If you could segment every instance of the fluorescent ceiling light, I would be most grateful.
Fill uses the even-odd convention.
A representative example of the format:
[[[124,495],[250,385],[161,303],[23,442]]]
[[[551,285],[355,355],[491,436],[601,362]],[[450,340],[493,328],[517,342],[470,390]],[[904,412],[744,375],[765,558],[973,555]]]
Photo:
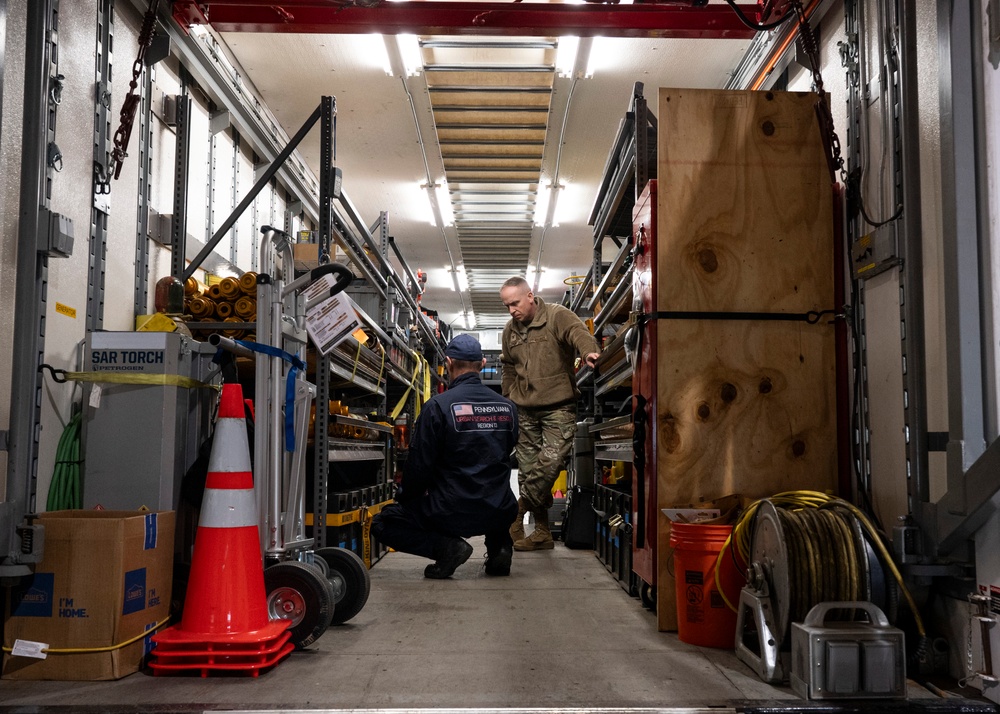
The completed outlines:
[[[456,268],[452,269],[449,265],[444,269],[451,275],[451,290],[459,292],[466,292],[469,288],[468,278],[463,264],[459,264]]]
[[[622,62],[619,52],[622,47],[611,38],[603,37],[593,37],[586,68],[585,77],[593,77],[597,70],[606,70]]]
[[[554,212],[553,221],[553,226],[578,222],[586,223],[592,196],[589,192],[588,187],[583,184],[571,184],[567,182],[561,185],[560,191],[562,195],[557,208]]]
[[[446,180],[442,180],[440,183],[436,184],[436,197],[442,221],[441,227],[450,226],[454,224],[454,214]]]
[[[574,68],[576,61],[578,48],[580,43],[579,37],[573,36],[565,36],[559,38],[557,47],[556,62],[556,69],[559,77],[568,78],[573,76]]]
[[[540,184],[537,195],[534,217],[534,225],[541,227],[551,227],[560,225],[555,219],[556,208],[558,201],[558,193],[564,188],[564,184],[559,184],[555,185],[551,184]]]
[[[540,278],[545,269],[537,270],[533,267],[529,267],[526,276],[526,281],[533,292],[536,292],[539,288]]]
[[[558,215],[563,214],[557,209],[560,203],[565,204],[566,201],[559,202],[559,195],[569,185],[565,183],[561,183],[551,188],[550,193],[549,205],[546,220],[546,225],[553,227],[559,227],[559,222]]]
[[[474,312],[470,310],[464,313],[464,323],[466,329],[472,329],[476,323],[476,318]]]
[[[418,182],[414,184],[421,195],[419,199],[415,194],[412,201],[412,205],[415,209],[409,218],[424,221],[433,226],[438,225],[438,218],[439,212],[436,205],[436,197],[432,191],[428,190],[427,184],[422,182]]]
[[[396,36],[396,41],[402,60],[406,76],[415,76],[421,73],[423,69],[423,61],[419,44],[417,37],[411,34],[401,34]]]
[[[368,44],[371,49],[372,64],[381,67],[387,76],[394,76],[394,69],[391,54],[388,43],[393,41],[392,37],[387,36],[377,33],[371,33],[366,36],[371,40]]]
[[[536,226],[544,226],[548,212],[551,190],[548,184],[540,184],[536,195],[536,199],[534,217],[534,222]]]

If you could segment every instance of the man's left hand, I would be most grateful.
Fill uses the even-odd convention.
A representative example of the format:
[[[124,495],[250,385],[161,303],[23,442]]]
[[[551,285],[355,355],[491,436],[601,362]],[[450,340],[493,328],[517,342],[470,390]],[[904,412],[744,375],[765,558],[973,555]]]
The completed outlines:
[[[594,352],[586,355],[584,359],[587,365],[591,367],[595,367],[597,360],[600,356],[600,352]]]

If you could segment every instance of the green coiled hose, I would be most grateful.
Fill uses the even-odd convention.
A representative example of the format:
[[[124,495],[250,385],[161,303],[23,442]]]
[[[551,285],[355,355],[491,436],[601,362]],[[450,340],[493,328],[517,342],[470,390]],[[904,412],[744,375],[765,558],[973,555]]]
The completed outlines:
[[[66,426],[60,438],[57,448],[55,465],[46,503],[46,510],[50,511],[82,508],[82,501],[80,483],[80,458],[81,414],[77,413]]]

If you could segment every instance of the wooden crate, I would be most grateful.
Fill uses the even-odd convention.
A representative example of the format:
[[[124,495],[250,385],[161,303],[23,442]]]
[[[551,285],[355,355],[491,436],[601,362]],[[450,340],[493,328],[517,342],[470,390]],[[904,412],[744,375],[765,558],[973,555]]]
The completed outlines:
[[[834,255],[831,181],[813,107],[816,95],[802,93],[661,89],[659,95],[657,259],[657,311],[802,313],[833,309],[834,305]],[[795,489],[833,490],[837,483],[835,330],[828,317],[818,322],[733,319],[661,319],[657,321],[657,503],[660,508],[739,492],[757,498]],[[657,603],[659,630],[675,630],[677,622],[668,519],[658,514]]]

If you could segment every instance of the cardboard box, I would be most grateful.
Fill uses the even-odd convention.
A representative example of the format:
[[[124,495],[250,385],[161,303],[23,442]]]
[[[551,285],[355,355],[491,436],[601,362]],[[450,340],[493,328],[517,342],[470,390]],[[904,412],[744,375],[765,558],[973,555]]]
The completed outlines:
[[[32,576],[10,590],[4,628],[4,645],[11,648],[16,640],[44,643],[50,651],[45,659],[4,654],[2,670],[3,679],[46,680],[115,680],[139,670],[152,645],[149,638],[141,635],[169,617],[172,581],[175,512],[103,511],[79,511],[44,512],[38,519],[44,527],[44,556]],[[139,637],[134,643],[107,651],[80,653],[59,653],[52,650],[108,648]]]
[[[296,243],[292,245],[294,264],[295,269],[301,271],[310,270],[319,267],[319,245],[315,243]]]

